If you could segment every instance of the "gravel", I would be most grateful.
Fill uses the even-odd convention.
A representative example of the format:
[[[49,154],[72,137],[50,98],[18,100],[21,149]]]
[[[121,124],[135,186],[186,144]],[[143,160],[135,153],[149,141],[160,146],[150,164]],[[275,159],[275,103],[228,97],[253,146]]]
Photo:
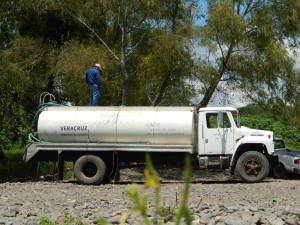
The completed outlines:
[[[25,224],[36,225],[40,217],[45,216],[59,224],[67,221],[64,212],[74,217],[81,216],[85,224],[95,224],[97,218],[103,217],[111,224],[119,223],[122,213],[127,212],[129,216],[125,223],[136,225],[141,223],[142,217],[128,210],[133,204],[124,190],[130,187],[131,180],[137,182],[140,192],[149,195],[147,217],[155,223],[162,222],[169,225],[175,224],[173,215],[168,215],[162,218],[158,218],[155,213],[155,202],[153,189],[145,189],[143,184],[144,178],[141,167],[133,169],[124,169],[120,171],[120,182],[94,186],[84,186],[79,184],[73,179],[56,182],[41,182],[7,183],[0,184],[0,225]],[[193,171],[192,182],[190,186],[188,205],[193,220],[192,224],[216,224],[220,225],[241,224],[300,224],[294,219],[300,217],[300,194],[299,179],[287,179],[277,180],[270,177],[260,183],[250,184],[241,182],[234,176],[230,176],[227,172]],[[184,185],[182,181],[182,171],[174,169],[158,170],[162,182],[161,189],[161,206],[166,208],[173,207],[180,204],[180,198]],[[183,219],[180,224],[185,224]]]

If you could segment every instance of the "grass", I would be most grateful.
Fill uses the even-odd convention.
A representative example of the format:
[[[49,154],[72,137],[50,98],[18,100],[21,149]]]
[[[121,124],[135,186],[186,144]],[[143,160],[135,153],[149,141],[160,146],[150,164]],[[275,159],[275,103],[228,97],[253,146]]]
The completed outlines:
[[[80,217],[73,217],[72,215],[68,215],[67,212],[64,212],[65,218],[66,216],[66,221],[62,224],[67,225],[83,225],[87,224],[82,222],[82,218]],[[42,225],[54,225],[56,224],[55,221],[51,220],[51,215],[50,217],[44,216],[40,218],[39,224]]]
[[[21,157],[23,150],[19,149],[12,149],[10,150],[4,150],[4,152],[6,160],[6,165],[1,165],[0,163],[0,181],[1,183],[6,182],[13,182],[24,181],[31,178],[28,177],[28,175],[31,167],[31,163],[26,164],[22,163],[21,162]]]
[[[167,217],[165,216],[171,215],[175,216],[176,214],[176,207],[166,206],[164,207],[159,207],[158,215],[162,217]]]
[[[23,149],[19,149],[15,148],[17,149],[4,150],[6,161],[6,165],[0,165],[0,183],[9,182],[18,182],[37,181],[37,164],[29,163],[22,163],[21,160]],[[54,180],[57,180],[57,171],[56,169],[57,163],[53,162],[41,162],[40,167],[40,176],[49,175],[54,175]],[[64,179],[70,178],[74,177],[73,168],[73,163],[65,162],[64,167]]]

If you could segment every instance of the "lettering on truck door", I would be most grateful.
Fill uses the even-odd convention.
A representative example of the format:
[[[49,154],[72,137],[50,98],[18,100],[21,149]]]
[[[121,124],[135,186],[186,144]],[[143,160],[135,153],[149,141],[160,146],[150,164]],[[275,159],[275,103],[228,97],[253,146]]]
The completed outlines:
[[[234,147],[234,130],[233,125],[228,117],[227,112],[222,112],[223,114],[223,126],[218,127],[218,113],[216,112],[206,112],[205,117],[204,131],[205,145],[204,143],[205,149],[205,154],[226,154],[230,152]]]

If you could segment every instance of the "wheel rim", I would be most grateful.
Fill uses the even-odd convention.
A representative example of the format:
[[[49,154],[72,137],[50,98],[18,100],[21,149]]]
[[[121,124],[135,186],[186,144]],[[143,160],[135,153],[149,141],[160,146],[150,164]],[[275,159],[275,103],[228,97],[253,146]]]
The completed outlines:
[[[246,172],[247,176],[252,177],[257,177],[262,171],[262,165],[258,159],[254,158],[251,158],[247,160],[244,164],[244,169],[243,167],[245,174]]]
[[[81,172],[84,176],[88,178],[92,178],[95,177],[98,172],[98,169],[96,164],[92,162],[87,162],[82,165]]]

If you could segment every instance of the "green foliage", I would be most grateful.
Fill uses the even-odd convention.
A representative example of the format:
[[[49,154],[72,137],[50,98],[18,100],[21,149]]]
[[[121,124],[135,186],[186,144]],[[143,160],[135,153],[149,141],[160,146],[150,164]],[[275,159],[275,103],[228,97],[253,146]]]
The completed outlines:
[[[162,217],[167,217],[165,216],[171,215],[175,216],[176,214],[176,209],[178,208],[169,206],[163,206],[165,207],[160,207],[158,213],[158,215]]]
[[[28,181],[32,181],[32,177],[29,177],[28,174],[30,170],[31,164],[29,163],[25,164],[20,162],[21,160],[21,156],[23,149],[10,149],[8,150],[4,150],[4,152],[6,160],[6,165],[1,165],[0,163],[0,183],[5,182],[13,182]]]
[[[82,222],[82,218],[79,216],[80,217],[75,217],[71,215],[67,215],[69,214],[66,212],[64,212],[64,214],[66,218],[66,222],[62,223],[65,225],[84,225],[86,224]],[[54,225],[56,224],[54,220],[53,222],[51,219],[51,216],[47,217],[48,216],[44,216],[40,218],[39,224],[42,225]]]
[[[7,182],[13,182],[34,181],[38,181],[36,176],[37,172],[37,165],[33,163],[21,163],[21,159],[23,151],[24,150],[22,145],[22,149],[15,147],[11,149],[4,150],[4,154],[6,159],[6,165],[0,164],[0,183]],[[53,180],[57,180],[57,164],[54,162],[41,162],[40,167],[40,171],[39,175],[41,176],[50,175],[54,175]],[[64,169],[63,173],[65,179],[74,177],[73,166],[73,162],[64,162]]]
[[[220,211],[224,211],[225,212],[229,211],[228,208],[224,207],[220,207]]]
[[[0,71],[1,75],[0,84],[0,121],[1,125],[0,130],[0,148],[5,149],[10,149],[14,145],[24,145],[26,142],[28,132],[30,128],[29,124],[31,114],[26,111],[22,104],[22,99],[19,94],[18,91],[23,82],[19,80],[19,76],[16,72],[9,71],[8,66],[8,62],[5,58],[2,52],[0,50]]]
[[[273,118],[276,120],[280,121],[286,125],[288,125],[298,127],[300,126],[299,107],[296,103],[295,105],[288,104],[281,99],[281,98],[277,96],[278,97],[273,97],[267,100],[259,102],[255,104],[250,104],[246,106],[239,109],[240,114],[243,115],[258,115],[264,118]]]
[[[103,1],[41,0],[2,0],[0,4],[0,63],[0,121],[2,125],[0,129],[0,148],[9,149],[17,143],[24,145],[25,135],[30,128],[29,123],[38,104],[39,95],[45,91],[56,94],[56,101],[76,105],[87,105],[90,97],[90,91],[84,80],[86,70],[92,67],[95,62],[100,62],[103,67],[102,77],[103,85],[99,105],[119,105],[125,102],[129,105],[191,105],[191,99],[199,93],[193,82],[198,81],[202,84],[200,92],[204,95],[202,106],[206,106],[215,91],[232,92],[240,90],[243,96],[251,99],[264,98],[270,92],[275,96],[282,96],[283,102],[275,100],[272,109],[272,116],[288,125],[298,126],[300,122],[299,72],[294,67],[295,61],[287,49],[287,43],[291,48],[298,47],[300,4],[298,0],[271,2],[265,4],[263,0],[245,1],[228,0],[224,1],[208,0],[205,15],[206,23],[200,27],[195,25],[195,19],[198,15],[199,1],[193,0],[171,1],[173,0],[157,1],[140,0],[138,5],[135,0],[123,1],[107,0]],[[199,60],[195,60],[193,49],[198,44],[208,50],[208,56],[201,55]],[[66,10],[68,9],[88,26],[87,27],[75,20]]]
[[[158,105],[162,103],[164,105],[190,105],[190,100],[196,93],[194,86],[190,85],[193,79],[191,75],[192,63],[193,65],[191,50],[188,46],[189,42],[184,39],[193,34],[189,33],[181,36],[180,34],[185,28],[178,25],[176,33],[168,32],[166,28],[156,30],[152,32],[152,41],[149,53],[141,58],[141,62],[138,66],[137,71],[139,75],[137,79],[139,87],[139,100],[144,102],[144,104],[151,105]],[[161,92],[164,95],[157,99]],[[186,82],[190,79],[190,83]]]
[[[56,224],[55,221],[51,221],[51,216],[47,217],[48,216],[42,216],[40,219],[39,224],[42,225],[55,225]]]

